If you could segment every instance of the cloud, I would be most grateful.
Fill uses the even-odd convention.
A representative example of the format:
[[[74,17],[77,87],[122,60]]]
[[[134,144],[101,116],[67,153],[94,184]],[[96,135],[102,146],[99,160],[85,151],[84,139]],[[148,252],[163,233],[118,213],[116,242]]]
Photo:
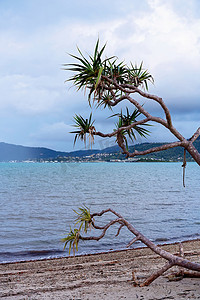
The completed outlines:
[[[61,94],[58,88],[52,87],[51,82],[52,78],[40,76],[36,77],[36,78],[28,76],[22,75],[9,75],[0,78],[0,85],[1,93],[3,96],[0,101],[1,113],[7,110],[12,110],[20,114],[27,114],[34,115],[40,113],[47,113],[51,111],[56,107],[57,101]]]
[[[4,5],[4,8],[0,7],[2,14],[0,25],[4,26],[0,34],[0,41],[2,46],[0,50],[1,59],[0,66],[0,87],[1,91],[0,106],[1,115],[9,115],[12,119],[23,118],[37,118],[37,123],[34,130],[34,121],[31,122],[30,135],[24,137],[24,143],[30,142],[29,136],[37,142],[37,136],[43,136],[43,141],[50,140],[51,136],[48,127],[52,129],[52,144],[56,143],[55,124],[72,124],[72,117],[75,113],[88,115],[89,111],[86,97],[83,92],[77,93],[74,88],[69,89],[70,83],[64,83],[71,73],[61,70],[62,64],[73,61],[67,53],[77,53],[76,46],[78,45],[84,54],[92,52],[98,35],[102,45],[107,42],[106,52],[107,56],[115,54],[122,60],[136,62],[144,61],[144,67],[147,67],[155,78],[155,87],[151,87],[150,91],[163,97],[171,109],[175,119],[184,118],[198,119],[199,115],[194,112],[200,109],[199,104],[200,90],[199,79],[200,57],[200,20],[198,12],[199,8],[198,1],[172,0],[165,2],[157,0],[137,1],[127,1],[117,0],[114,6],[106,1],[97,2],[85,1],[78,1],[78,6],[71,2],[60,0],[57,5],[50,1],[25,1],[21,0],[19,5]],[[97,126],[103,131],[109,132],[113,127],[110,120],[105,120],[109,113],[101,111],[94,111]],[[149,109],[156,114],[161,112],[155,104]],[[13,136],[22,136],[18,130],[12,127]],[[61,140],[64,133],[61,125],[57,127],[57,132],[61,130]],[[9,121],[5,119],[1,126],[9,127]],[[154,136],[159,140],[159,132]],[[147,99],[146,105],[150,107]],[[72,141],[74,137],[68,137]],[[12,140],[12,133],[9,138]]]
[[[35,130],[31,133],[29,135],[29,140],[30,138],[29,145],[32,146],[38,146],[38,145],[60,151],[67,151],[73,147],[73,135],[68,132],[72,131],[72,127],[68,125],[63,122],[57,122],[55,123],[46,123],[42,124]]]
[[[44,140],[49,141],[53,140],[60,141],[66,140],[67,138],[68,133],[72,130],[72,127],[69,126],[62,122],[57,122],[59,123],[47,124],[43,125],[39,130],[39,131],[31,135],[34,137],[38,139],[39,140]]]

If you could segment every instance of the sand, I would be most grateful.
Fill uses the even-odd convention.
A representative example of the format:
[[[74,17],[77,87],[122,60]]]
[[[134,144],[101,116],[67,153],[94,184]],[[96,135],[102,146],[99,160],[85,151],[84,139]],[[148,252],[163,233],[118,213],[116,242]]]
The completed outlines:
[[[200,278],[184,278],[179,281],[169,281],[168,276],[171,271],[167,271],[163,276],[155,280],[150,286],[141,288],[135,287],[132,278],[132,271],[134,270],[140,280],[146,277],[166,262],[150,250],[146,248],[137,249],[81,256],[24,262],[3,264],[0,265],[0,298],[5,299],[72,299],[76,300],[91,299],[107,299],[111,300],[124,299],[162,300],[169,299],[174,299],[178,300],[187,299],[200,299]],[[200,263],[200,240],[183,242],[186,258]],[[178,253],[178,244],[172,244],[161,246],[172,253]]]

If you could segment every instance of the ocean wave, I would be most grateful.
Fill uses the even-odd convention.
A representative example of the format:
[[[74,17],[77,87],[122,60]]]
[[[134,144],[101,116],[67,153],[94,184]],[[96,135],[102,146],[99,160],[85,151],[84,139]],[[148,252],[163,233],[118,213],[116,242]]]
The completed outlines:
[[[32,250],[26,251],[8,252],[0,252],[0,261],[1,263],[14,262],[20,261],[35,260],[49,258],[64,256],[64,251],[56,249],[51,249],[53,250]]]

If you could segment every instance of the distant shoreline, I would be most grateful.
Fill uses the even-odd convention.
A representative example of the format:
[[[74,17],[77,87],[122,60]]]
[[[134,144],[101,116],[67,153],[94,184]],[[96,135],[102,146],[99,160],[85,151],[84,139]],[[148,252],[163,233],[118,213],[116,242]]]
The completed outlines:
[[[92,160],[87,161],[83,160],[77,161],[40,161],[31,161],[33,160],[27,161],[29,160],[23,161],[0,161],[0,163],[38,163],[59,163],[57,164],[68,163],[72,164],[75,163],[147,163],[156,163],[154,162],[163,163],[180,163],[181,165],[182,161],[180,160],[165,160],[147,159],[143,159],[139,160],[132,161],[126,160],[114,160],[110,161],[102,160],[95,160],[97,161]],[[195,163],[197,162],[191,161],[186,162],[189,163]]]
[[[112,160],[125,160],[125,155],[121,153],[121,149],[117,145],[109,146],[104,148],[102,144],[102,149],[85,149],[67,152],[59,151],[54,150],[42,147],[31,147],[11,144],[0,142],[0,161],[4,162],[13,161],[69,161],[90,160],[88,161],[97,160],[103,161]],[[171,161],[183,161],[183,150],[181,147],[177,147],[160,152],[156,152],[142,156],[138,156],[133,158],[134,161],[141,160],[146,160]],[[132,145],[131,144],[129,148],[130,152],[139,151],[143,151],[166,144],[166,143],[153,142],[149,143],[145,142],[147,143],[143,143]],[[193,143],[199,152],[200,150],[200,137]],[[193,161],[192,157],[188,153],[186,157],[187,162],[189,161]]]

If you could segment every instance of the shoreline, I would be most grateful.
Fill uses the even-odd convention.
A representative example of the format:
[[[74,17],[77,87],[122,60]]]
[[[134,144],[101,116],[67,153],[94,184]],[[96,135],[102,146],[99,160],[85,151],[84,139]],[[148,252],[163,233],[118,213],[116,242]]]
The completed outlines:
[[[114,300],[119,299],[174,299],[178,300],[183,299],[200,299],[200,278],[186,278],[177,282],[170,282],[166,276],[171,270],[157,279],[150,286],[142,288],[134,287],[132,279],[132,270],[141,279],[147,277],[151,272],[160,268],[166,262],[146,247],[139,248],[131,249],[80,255],[74,257],[72,256],[65,257],[17,262],[6,263],[0,264],[1,268],[0,275],[0,297],[7,299],[106,299]],[[182,242],[186,258],[193,261],[200,262],[200,239],[196,239]],[[161,245],[161,248],[178,255],[178,243]]]
[[[50,257],[32,258],[18,260],[8,261],[0,261],[0,266],[6,264],[22,263],[27,262],[39,261],[50,260],[66,258],[74,257],[73,255],[66,255],[68,254],[64,255],[58,256],[52,257],[54,256]],[[99,250],[100,251],[95,252],[80,254],[77,251],[75,257],[96,255],[106,254],[111,252],[112,253],[125,251],[130,250],[136,250],[136,249],[140,250],[144,248],[145,250],[146,246],[141,243],[142,245],[143,246],[132,248],[127,248],[112,250],[107,250],[103,251]],[[187,240],[170,242],[161,243],[158,243],[154,242],[156,245],[160,247],[170,245],[176,245],[180,243],[185,243],[193,241],[200,241],[200,238],[195,238]],[[68,253],[68,251],[64,250],[65,251],[58,250],[54,249],[56,250],[30,250],[26,252],[27,254],[30,253],[38,253],[53,252]]]

